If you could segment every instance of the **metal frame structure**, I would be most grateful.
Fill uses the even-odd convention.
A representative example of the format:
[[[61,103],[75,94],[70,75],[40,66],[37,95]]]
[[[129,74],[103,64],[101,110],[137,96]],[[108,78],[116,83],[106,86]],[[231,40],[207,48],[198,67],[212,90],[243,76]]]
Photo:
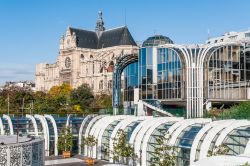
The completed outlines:
[[[249,154],[250,140],[249,130],[250,126],[250,121],[246,120],[231,120],[211,121],[211,119],[204,119],[200,118],[196,119],[186,119],[174,117],[129,116],[128,115],[110,116],[102,116],[89,115],[82,119],[78,137],[79,137],[78,142],[75,143],[78,147],[78,153],[87,155],[86,150],[87,147],[82,147],[86,149],[83,153],[81,146],[81,138],[93,135],[97,141],[97,145],[93,147],[93,153],[91,157],[99,159],[108,159],[101,157],[106,153],[102,149],[103,145],[108,146],[111,152],[113,149],[113,141],[116,137],[119,130],[129,131],[129,136],[127,141],[134,149],[135,154],[139,157],[136,161],[132,159],[128,162],[132,163],[132,162],[138,166],[147,166],[151,164],[154,151],[157,146],[159,146],[155,140],[159,134],[168,135],[170,139],[165,141],[166,144],[174,146],[180,150],[183,146],[180,143],[180,139],[186,139],[186,136],[191,136],[189,150],[186,154],[185,163],[194,164],[194,162],[207,158],[208,150],[213,150],[217,144],[217,146],[227,142],[226,138],[230,137],[230,133],[235,130],[240,131],[239,135],[244,138],[244,144],[237,141],[234,142],[234,147],[243,146],[244,149],[235,153],[237,155],[245,155]],[[40,136],[45,138],[45,156],[54,155],[58,155],[58,152],[56,142],[51,142],[50,137],[56,137],[61,132],[60,128],[57,124],[61,123],[60,117],[49,115],[26,115],[27,120],[26,122],[33,126],[36,131],[31,133],[35,136]],[[15,117],[4,116],[4,117],[0,117],[0,123],[2,118],[9,119],[8,124],[5,120],[5,125],[10,125],[5,127],[9,127],[12,131],[14,126],[10,127],[12,122],[16,120]],[[194,135],[190,129],[197,127],[198,124],[201,127]],[[66,127],[67,122],[70,127],[73,122],[70,122],[65,116],[63,123]],[[103,137],[107,131],[107,128],[109,133],[108,139],[103,142]],[[56,131],[59,133],[49,133],[48,127],[49,125],[53,127],[52,131]],[[108,157],[109,161],[113,163],[112,152]],[[181,157],[182,153],[178,153],[178,159],[185,161]],[[108,128],[113,124],[115,124],[110,131]],[[53,154],[49,154],[50,149],[55,152]],[[4,127],[0,124],[1,132]],[[248,129],[246,130],[241,130],[242,127]],[[54,145],[49,146],[49,142]],[[15,122],[13,125],[17,125]],[[2,135],[6,133],[1,133]]]
[[[244,47],[246,42],[240,41],[232,41],[230,42],[223,42],[210,44],[200,45],[189,45],[167,44],[153,47],[153,49],[164,48],[168,48],[172,50],[177,53],[185,70],[182,72],[185,76],[185,85],[184,90],[185,95],[183,99],[185,102],[187,112],[186,117],[189,118],[199,118],[203,117],[203,112],[204,106],[209,99],[209,89],[204,89],[208,83],[205,77],[208,73],[204,70],[208,69],[208,65],[209,61],[213,54],[221,48],[231,46]],[[120,56],[117,60],[115,64],[113,76],[113,94],[112,99],[114,111],[114,115],[116,115],[121,104],[121,98],[120,100],[121,92],[121,75],[124,68],[131,63],[138,61],[138,54],[126,54]],[[158,112],[163,113],[159,108],[151,106],[151,108]],[[149,103],[141,102],[148,107]],[[175,99],[171,99],[171,101],[175,101]],[[172,115],[164,113],[168,116]],[[166,99],[162,99],[163,102]],[[156,55],[151,54],[155,57]],[[158,51],[154,51],[155,53]]]
[[[112,95],[113,113],[115,115],[119,114],[118,113],[119,108],[121,105],[121,98],[120,100],[121,93],[121,75],[123,71],[124,68],[130,64],[138,61],[138,54],[126,54],[124,55],[120,55],[116,60],[115,67],[114,65],[113,80],[113,85],[112,90],[113,88]]]

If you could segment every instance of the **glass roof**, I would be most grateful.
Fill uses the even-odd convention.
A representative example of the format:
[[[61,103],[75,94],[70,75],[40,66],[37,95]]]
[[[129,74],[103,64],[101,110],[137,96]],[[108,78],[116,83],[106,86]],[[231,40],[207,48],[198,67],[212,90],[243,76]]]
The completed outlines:
[[[155,46],[166,44],[173,44],[173,41],[168,37],[161,35],[157,35],[150,37],[145,40],[142,45],[142,47],[146,47]]]

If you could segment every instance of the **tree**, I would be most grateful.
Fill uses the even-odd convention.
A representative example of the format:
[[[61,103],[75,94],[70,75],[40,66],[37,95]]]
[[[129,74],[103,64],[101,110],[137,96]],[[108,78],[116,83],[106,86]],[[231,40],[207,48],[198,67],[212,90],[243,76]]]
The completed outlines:
[[[213,156],[226,155],[229,151],[229,149],[227,145],[223,144],[222,145],[216,146],[215,146],[213,150],[209,150],[207,155],[208,157]]]
[[[97,142],[94,136],[93,135],[89,135],[85,138],[83,135],[82,140],[82,145],[80,146],[87,146],[87,156],[91,156],[92,158],[93,152],[93,148],[97,143]]]
[[[76,105],[78,105],[82,108],[80,109],[85,109],[89,107],[91,104],[94,98],[94,97],[93,93],[91,89],[88,85],[89,84],[82,84],[82,85],[72,91],[70,95],[71,103],[71,104]]]
[[[0,101],[2,111],[3,110],[7,110],[7,104],[9,101],[10,111],[15,112],[21,108],[22,106],[26,107],[29,103],[30,100],[33,100],[33,93],[29,87],[22,87],[16,86],[12,86],[10,87],[6,87],[0,91],[1,101]]]
[[[104,108],[112,108],[112,96],[107,94],[99,94],[101,95],[96,95],[94,99],[94,102],[93,103],[95,107]]]
[[[73,145],[73,136],[71,132],[69,127],[64,127],[61,132],[58,138],[58,150],[63,151],[70,151]]]
[[[63,83],[62,85],[58,86],[54,86],[49,90],[48,95],[48,99],[47,99],[50,103],[51,108],[52,108],[59,111],[60,112],[68,112],[66,111],[71,110],[69,103],[70,103],[70,96],[72,89],[72,87],[68,84]]]
[[[127,142],[127,134],[123,131],[125,130],[119,129],[117,134],[115,138],[113,140],[113,151],[111,152],[113,155],[113,160],[117,162],[122,162],[124,164],[128,164],[130,158],[134,159],[136,158],[136,154],[134,152],[134,147],[133,147],[128,143]]]
[[[169,145],[166,143],[170,138],[169,134],[167,133],[165,136],[159,135],[158,138],[156,138],[157,145],[155,149],[155,156],[151,158],[152,162],[153,163],[149,166],[168,166],[175,165],[176,163],[176,151],[174,146]]]

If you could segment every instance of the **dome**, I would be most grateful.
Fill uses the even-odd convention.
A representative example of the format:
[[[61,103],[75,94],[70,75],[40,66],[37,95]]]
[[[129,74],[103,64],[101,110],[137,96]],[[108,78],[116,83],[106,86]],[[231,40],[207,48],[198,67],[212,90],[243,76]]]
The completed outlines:
[[[142,45],[142,47],[146,47],[155,46],[166,44],[173,44],[173,41],[168,37],[161,35],[156,35],[148,38],[146,38],[148,39],[144,41]]]

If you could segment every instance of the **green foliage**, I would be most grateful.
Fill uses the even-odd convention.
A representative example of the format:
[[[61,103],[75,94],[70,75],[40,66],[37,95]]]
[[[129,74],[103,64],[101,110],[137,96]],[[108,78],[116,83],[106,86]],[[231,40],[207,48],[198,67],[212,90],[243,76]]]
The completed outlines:
[[[129,158],[135,159],[137,157],[134,152],[134,147],[133,147],[128,143],[127,142],[127,134],[123,131],[125,130],[119,129],[117,134],[113,141],[113,150],[112,152],[114,161],[119,162],[121,162],[125,164],[129,164],[128,163]]]
[[[112,96],[107,94],[99,94],[101,95],[96,95],[95,98],[94,102],[91,104],[94,104],[95,107],[102,108],[107,108],[105,109],[110,108],[112,108]]]
[[[1,110],[7,110],[8,101],[9,101],[10,111],[15,112],[21,108],[23,103],[27,105],[24,105],[25,108],[32,99],[33,101],[33,93],[30,88],[14,86],[10,87],[8,87],[1,90],[0,93],[0,104]]]
[[[250,166],[250,165],[247,161],[244,165],[241,166]]]
[[[208,157],[213,156],[226,155],[229,151],[229,149],[227,145],[223,144],[222,145],[216,146],[215,146],[213,150],[209,150],[208,153],[207,157],[208,155]]]
[[[166,136],[158,136],[158,138],[156,138],[157,145],[155,149],[155,156],[151,158],[152,162],[153,163],[149,166],[171,166],[176,164],[176,151],[174,146],[167,145],[167,143],[166,143],[170,138],[169,134],[164,135]]]
[[[91,157],[93,152],[93,148],[97,143],[97,142],[96,138],[92,135],[89,135],[86,137],[83,136],[82,138],[82,142],[81,146],[87,146],[87,153],[89,157],[89,153]]]
[[[71,102],[71,104],[76,105],[80,105],[81,109],[85,109],[89,107],[93,101],[94,99],[93,93],[91,89],[87,84],[84,84],[80,86],[72,91],[70,96]]]
[[[92,135],[87,136],[89,137],[84,137],[83,135],[82,140],[82,146],[85,146],[83,145],[87,146],[92,147],[96,145],[97,143],[97,142],[94,136]]]
[[[61,132],[58,138],[58,150],[61,151],[70,151],[73,145],[73,136],[71,132],[69,127],[64,127]]]
[[[14,87],[16,86],[5,88],[0,91],[0,110],[3,114],[7,112],[8,102],[9,100],[10,112],[15,114],[24,104],[24,113],[44,114],[53,113],[63,114],[72,113],[85,113],[90,114],[94,112],[98,112],[98,108],[108,108],[112,107],[112,103],[111,96],[105,94],[96,96],[94,97],[93,93],[91,89],[87,84],[83,84],[83,85],[73,90],[69,84],[63,84],[59,86],[53,86],[47,93],[40,91],[32,92],[30,88],[22,87]]]
[[[228,109],[220,109],[214,108],[212,109],[208,112],[206,117],[220,119],[250,119],[250,101],[244,101],[237,105],[235,105],[231,107]]]

